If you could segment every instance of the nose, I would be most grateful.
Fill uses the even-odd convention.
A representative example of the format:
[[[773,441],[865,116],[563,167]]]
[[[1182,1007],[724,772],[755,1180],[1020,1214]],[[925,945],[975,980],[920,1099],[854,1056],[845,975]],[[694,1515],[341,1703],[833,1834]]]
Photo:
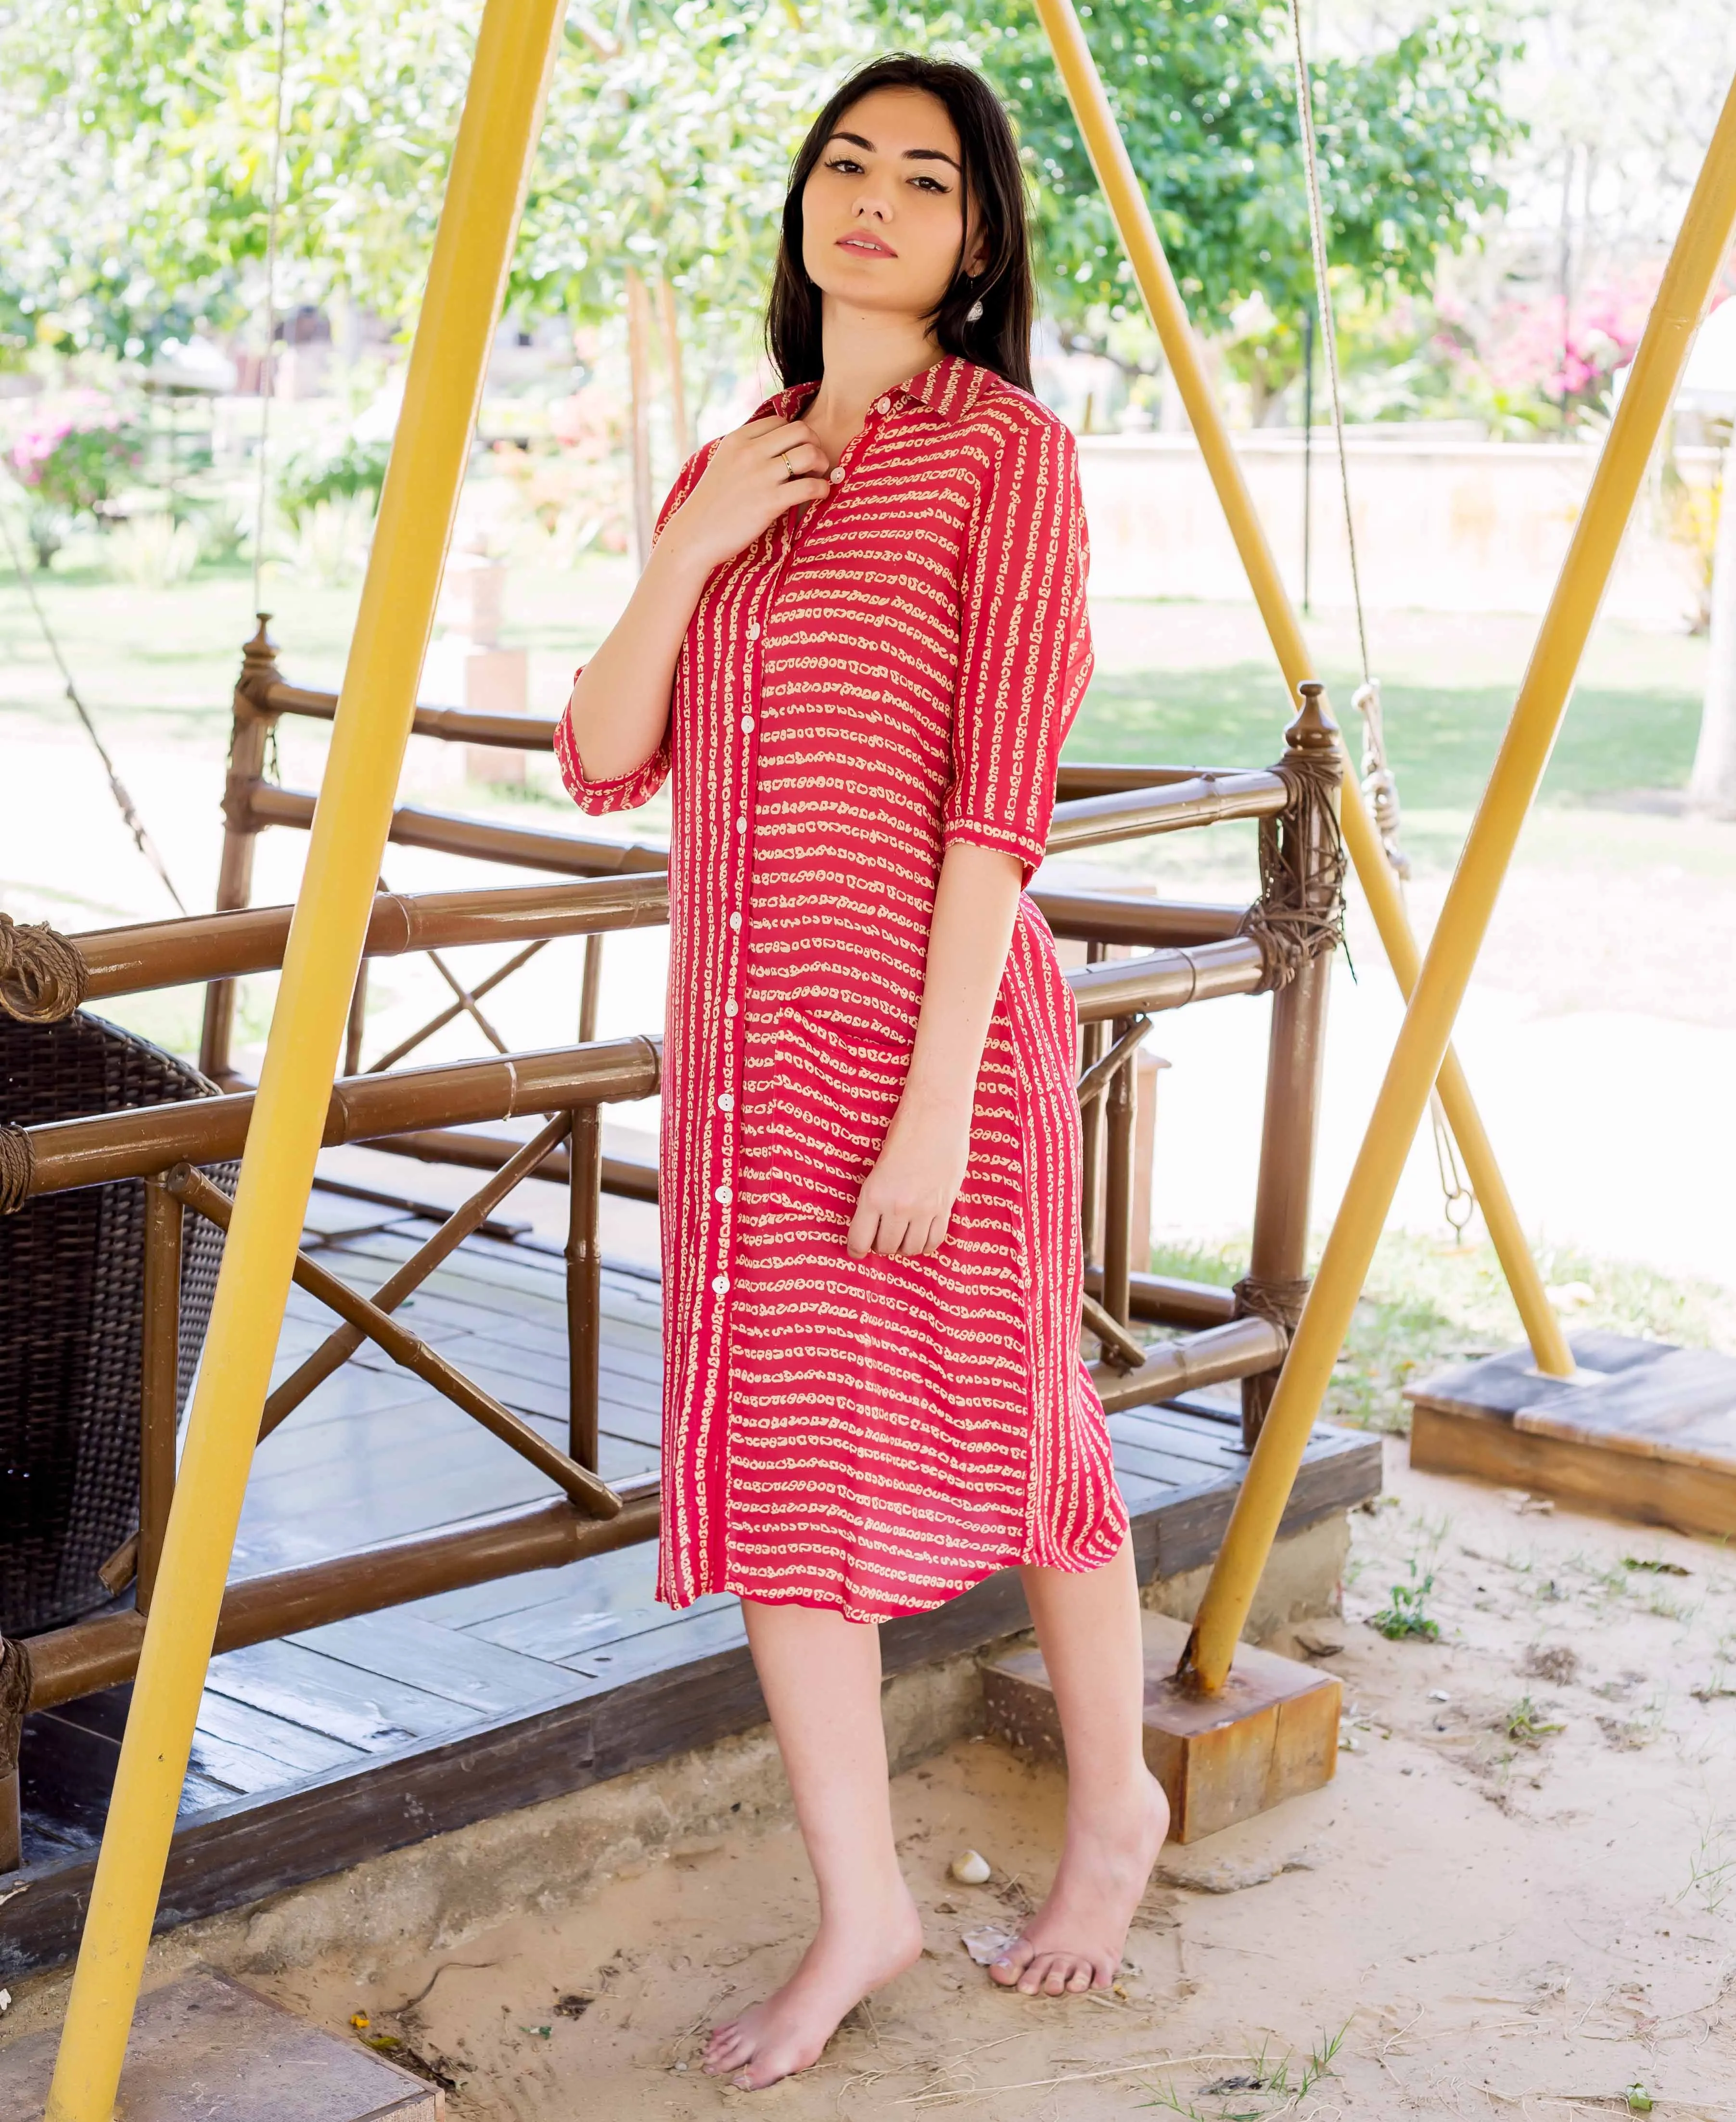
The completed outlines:
[[[880,222],[889,222],[892,217],[891,202],[870,192],[865,192],[859,194],[854,202],[853,211],[857,217],[870,218]]]

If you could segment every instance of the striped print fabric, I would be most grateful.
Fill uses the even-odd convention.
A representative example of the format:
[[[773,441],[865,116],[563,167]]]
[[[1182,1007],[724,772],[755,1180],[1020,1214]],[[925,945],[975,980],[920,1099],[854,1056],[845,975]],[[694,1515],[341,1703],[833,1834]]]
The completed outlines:
[[[1103,1410],[1077,1349],[1081,1272],[1075,1015],[1047,925],[1024,897],[979,1074],[968,1168],[945,1245],[926,1258],[852,1260],[843,1236],[898,1099],[915,1031],[940,861],[959,839],[1014,853],[1029,878],[1043,856],[1060,746],[1090,680],[1085,535],[1071,435],[1044,408],[981,368],[950,358],[880,400],[838,463],[829,498],[784,520],[712,576],[680,658],[665,743],[637,772],[607,783],[588,779],[563,721],[556,750],[571,793],[593,813],[641,802],[672,778],[671,932],[662,1145],[665,1359],[662,1597],[678,1606],[712,1591],[833,1609],[863,1621],[931,1608],[1010,1563],[1089,1569],[1112,1556],[1126,1531]],[[686,466],[662,513],[665,524],[704,473],[707,451]],[[794,418],[811,386],[760,409]]]

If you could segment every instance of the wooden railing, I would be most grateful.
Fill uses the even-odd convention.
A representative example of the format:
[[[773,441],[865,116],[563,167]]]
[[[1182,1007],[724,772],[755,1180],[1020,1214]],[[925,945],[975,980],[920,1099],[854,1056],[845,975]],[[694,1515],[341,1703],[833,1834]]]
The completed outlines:
[[[656,1536],[659,1511],[652,1476],[609,1488],[598,1475],[600,1196],[604,1189],[656,1200],[655,1168],[600,1153],[602,1106],[656,1093],[661,1070],[655,1039],[595,1039],[603,937],[667,920],[666,852],[401,810],[394,837],[572,878],[507,890],[380,895],[367,928],[362,973],[371,959],[489,942],[523,946],[499,977],[556,937],[587,939],[576,1046],[408,1068],[395,1066],[413,1039],[364,1071],[353,1032],[347,1073],[334,1085],[324,1137],[488,1171],[487,1180],[370,1298],[302,1255],[296,1277],[340,1322],[266,1404],[260,1440],[368,1339],[537,1465],[562,1493],[553,1501],[231,1585],[217,1626],[218,1650]],[[1038,890],[1032,895],[1057,935],[1085,941],[1088,962],[1067,974],[1080,1024],[1085,1230],[1104,1229],[1101,1258],[1087,1258],[1084,1327],[1102,1349],[1093,1375],[1110,1410],[1239,1379],[1249,1442],[1283,1359],[1300,1292],[1320,1067],[1328,938],[1339,913],[1342,869],[1297,760],[1311,750],[1317,797],[1331,728],[1307,708],[1287,731],[1286,760],[1270,773],[1139,767],[1062,767],[1051,853],[1244,817],[1262,820],[1263,896],[1253,907],[1171,904],[1110,893]],[[145,1181],[147,1204],[140,1456],[140,1531],[106,1566],[111,1590],[134,1583],[136,1604],[30,1639],[33,1704],[41,1707],[127,1679],[136,1666],[174,1485],[180,1259],[186,1213],[226,1225],[228,1200],[202,1169],[243,1151],[253,1100],[230,1065],[235,982],[282,964],[292,909],[248,906],[253,839],[268,823],[306,824],[314,802],[264,779],[264,735],[282,713],[329,715],[333,699],[282,683],[264,627],[248,648],[238,692],[217,914],[62,937],[91,1000],[199,981],[208,985],[203,1057],[222,1096],[9,1131],[17,1199],[128,1179]],[[1234,1292],[1142,1272],[1132,1219],[1134,1063],[1155,1016],[1196,1002],[1271,989],[1274,997],[1251,1278]],[[530,1176],[568,1185],[569,1422],[563,1451],[397,1322],[393,1314],[424,1278]],[[418,732],[454,741],[548,746],[553,724],[418,708]],[[544,1123],[528,1143],[475,1129],[532,1113]],[[1276,939],[1300,907],[1317,942],[1300,954]],[[464,989],[422,1035],[480,1001],[489,983]],[[1183,1330],[1154,1343],[1138,1337],[1141,1322]]]

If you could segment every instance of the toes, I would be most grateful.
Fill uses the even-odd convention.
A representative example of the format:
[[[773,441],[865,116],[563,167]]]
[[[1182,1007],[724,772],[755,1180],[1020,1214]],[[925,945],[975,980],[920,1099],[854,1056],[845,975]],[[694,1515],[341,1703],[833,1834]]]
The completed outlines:
[[[1023,1937],[1015,1940],[990,1968],[991,1977],[1002,1986],[1010,1987],[1020,1984],[1020,1979],[1035,1957],[1035,1949]]]

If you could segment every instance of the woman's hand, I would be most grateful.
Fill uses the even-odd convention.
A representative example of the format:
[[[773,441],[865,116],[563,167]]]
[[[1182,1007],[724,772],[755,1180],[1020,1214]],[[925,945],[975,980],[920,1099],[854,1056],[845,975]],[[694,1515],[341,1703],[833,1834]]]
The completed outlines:
[[[699,482],[665,530],[661,545],[678,550],[683,559],[706,573],[744,548],[791,507],[823,498],[830,490],[826,456],[805,424],[769,415],[727,435],[719,442]]]
[[[845,1242],[851,1255],[860,1260],[870,1255],[911,1256],[935,1252],[948,1236],[950,1213],[964,1180],[969,1152],[970,1108],[912,1099],[907,1091],[894,1115],[877,1161],[864,1182]]]

